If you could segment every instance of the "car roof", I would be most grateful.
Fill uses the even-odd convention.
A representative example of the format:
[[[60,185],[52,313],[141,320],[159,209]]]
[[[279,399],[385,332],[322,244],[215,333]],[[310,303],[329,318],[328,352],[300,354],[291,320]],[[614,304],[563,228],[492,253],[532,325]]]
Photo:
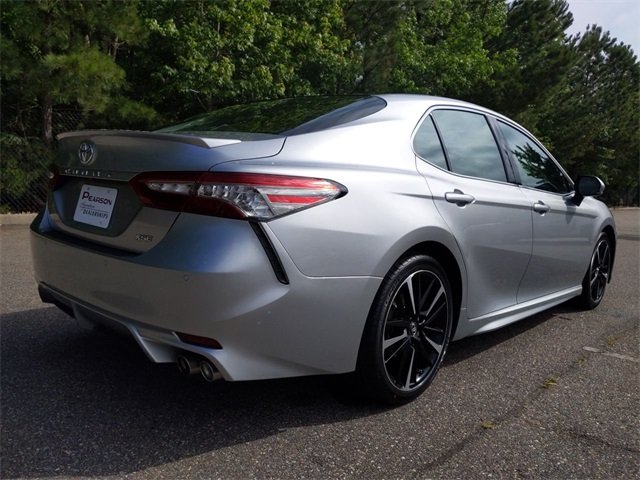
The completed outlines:
[[[502,115],[485,107],[461,100],[446,97],[426,95],[416,94],[411,94],[392,93],[388,94],[373,94],[383,99],[389,104],[401,104],[407,102],[417,103],[421,104],[426,108],[435,105],[441,105],[465,107],[483,111],[497,116],[507,118]]]
[[[504,115],[485,107],[465,101],[446,97],[417,94],[390,93],[386,94],[371,94],[383,99],[387,102],[387,108],[383,110],[379,114],[392,114],[391,112],[411,117],[417,114],[421,117],[430,107],[437,106],[466,108],[494,116],[507,122],[516,125],[531,135],[530,132],[513,120]]]

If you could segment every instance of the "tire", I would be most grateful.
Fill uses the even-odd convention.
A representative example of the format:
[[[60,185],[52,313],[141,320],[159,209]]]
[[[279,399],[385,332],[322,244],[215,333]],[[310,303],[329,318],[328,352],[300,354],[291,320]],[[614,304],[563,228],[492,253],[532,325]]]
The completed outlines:
[[[578,299],[578,305],[587,310],[595,309],[601,302],[604,296],[611,272],[612,258],[612,250],[610,240],[606,233],[601,233],[595,247],[586,273],[582,283],[582,293]]]
[[[453,296],[447,276],[439,263],[428,255],[414,255],[398,261],[384,279],[372,306],[363,336],[359,354],[356,375],[360,387],[370,398],[394,405],[406,403],[418,397],[428,386],[435,376],[445,356],[451,335],[453,322]]]

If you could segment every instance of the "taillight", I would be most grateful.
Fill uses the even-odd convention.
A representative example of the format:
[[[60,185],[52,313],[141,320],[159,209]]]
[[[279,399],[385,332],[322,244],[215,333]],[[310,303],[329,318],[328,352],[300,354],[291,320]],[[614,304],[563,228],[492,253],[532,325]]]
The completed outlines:
[[[178,337],[182,341],[186,343],[213,349],[222,349],[221,344],[216,340],[212,338],[204,337],[185,333],[179,332],[175,332]]]
[[[252,173],[218,173],[164,172],[162,173],[146,173],[136,176],[131,182],[140,199],[145,205],[157,208],[208,215],[242,219],[269,220],[295,211],[324,203],[344,195],[347,191],[345,187],[330,180],[315,178]]]

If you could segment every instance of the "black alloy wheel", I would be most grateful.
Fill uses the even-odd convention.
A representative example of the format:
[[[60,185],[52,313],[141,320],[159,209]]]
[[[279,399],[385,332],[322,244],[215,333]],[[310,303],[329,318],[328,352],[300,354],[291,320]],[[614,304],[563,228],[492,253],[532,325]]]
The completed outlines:
[[[600,304],[604,296],[611,272],[612,258],[612,250],[608,234],[602,233],[599,237],[592,255],[588,270],[583,281],[583,291],[580,300],[581,305],[587,309],[594,309]]]
[[[447,277],[437,260],[425,255],[416,255],[400,261],[385,278],[372,308],[361,348],[358,369],[359,377],[364,380],[363,386],[374,397],[386,403],[397,404],[408,402],[422,393],[432,381],[444,358],[451,334],[453,319],[452,294]]]

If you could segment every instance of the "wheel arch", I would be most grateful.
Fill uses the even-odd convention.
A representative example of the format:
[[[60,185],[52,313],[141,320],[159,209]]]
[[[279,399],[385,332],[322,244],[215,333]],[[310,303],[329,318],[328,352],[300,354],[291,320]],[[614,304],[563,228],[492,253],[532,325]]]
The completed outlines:
[[[396,264],[403,259],[413,255],[420,254],[429,255],[439,262],[447,274],[453,292],[454,298],[453,326],[450,339],[454,339],[461,316],[462,307],[464,300],[465,289],[463,280],[466,274],[466,270],[464,270],[464,264],[461,264],[453,251],[443,243],[431,240],[417,243],[407,248],[399,255],[394,260],[384,273],[385,278],[389,274]],[[359,359],[362,348],[362,338],[358,355]],[[367,320],[367,325],[369,322],[370,310]],[[376,293],[378,295],[382,284]],[[373,302],[369,309],[371,310],[373,306]]]
[[[453,307],[454,307],[453,318],[453,325],[451,338],[454,338],[458,325],[462,305],[463,291],[462,272],[454,254],[444,244],[434,241],[426,241],[415,245],[403,253],[398,260],[412,255],[419,254],[429,255],[435,259],[440,263],[448,277],[454,298]]]
[[[443,347],[454,338],[464,299],[463,281],[464,277],[464,266],[459,265],[455,252],[442,243],[435,241],[424,241],[411,246],[398,255],[395,261],[385,274],[384,279],[377,290],[375,298],[370,308],[358,351],[355,375],[359,388],[385,403],[396,404],[404,403],[414,397],[401,395],[397,393],[389,394],[379,392],[381,383],[389,384],[388,372],[384,374],[375,366],[384,360],[374,346],[382,344],[379,335],[384,335],[386,316],[380,324],[381,315],[387,315],[389,306],[381,301],[393,301],[388,295],[398,291],[401,285],[398,281],[396,275],[405,271],[403,268],[416,268],[419,264],[414,261],[419,260],[434,268],[436,263],[441,267],[433,271],[443,270],[446,275],[453,297],[452,302],[453,306],[451,332],[449,337],[443,336],[442,343]],[[438,351],[438,358],[436,366],[430,371],[429,376],[421,391],[429,384],[438,370],[445,352]]]

